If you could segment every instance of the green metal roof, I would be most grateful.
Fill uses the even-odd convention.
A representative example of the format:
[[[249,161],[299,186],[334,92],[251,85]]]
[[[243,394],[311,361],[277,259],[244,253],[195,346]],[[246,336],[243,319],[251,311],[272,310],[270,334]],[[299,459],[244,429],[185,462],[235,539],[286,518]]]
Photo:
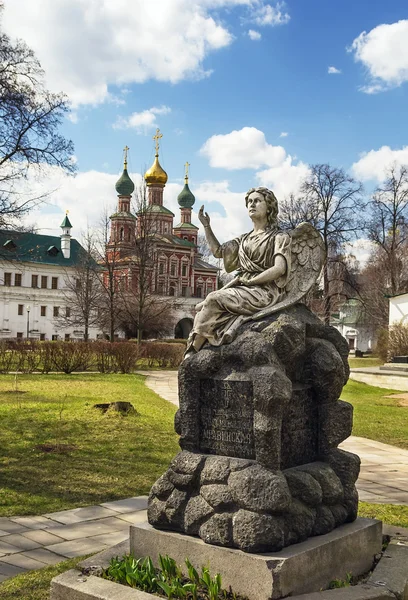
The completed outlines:
[[[161,205],[148,205],[150,206],[146,207],[146,212],[166,214],[175,217],[174,213],[165,207]],[[145,211],[140,211],[136,214],[141,214]]]
[[[177,198],[179,206],[183,208],[190,208],[194,205],[195,201],[195,197],[189,188],[188,183],[185,183],[183,190],[180,193]]]
[[[118,194],[124,196],[130,196],[133,192],[135,188],[133,181],[129,177],[127,169],[125,168],[120,178],[116,183],[115,188]]]
[[[66,227],[72,228],[72,226],[69,219],[67,214],[66,214],[64,219],[60,226],[62,228],[68,228]]]
[[[8,261],[30,262],[54,265],[63,267],[79,265],[85,259],[87,255],[84,249],[77,240],[71,238],[70,247],[70,258],[64,258],[61,248],[61,238],[57,236],[44,235],[25,232],[17,232],[6,230],[0,230],[0,257]],[[15,243],[15,248],[8,248],[1,250],[7,240],[11,240]],[[51,247],[56,247],[59,251],[55,254],[49,252]]]
[[[119,217],[123,219],[127,219],[136,220],[136,216],[131,213],[127,212],[116,212],[110,216],[111,219],[117,217]]]
[[[180,223],[173,228],[174,229],[191,229],[198,230],[198,227],[191,223]]]

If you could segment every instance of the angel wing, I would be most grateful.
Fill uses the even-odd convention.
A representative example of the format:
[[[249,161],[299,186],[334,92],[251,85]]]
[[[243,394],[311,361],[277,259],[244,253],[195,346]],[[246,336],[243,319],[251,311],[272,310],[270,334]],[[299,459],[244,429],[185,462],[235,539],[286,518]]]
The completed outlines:
[[[286,286],[287,295],[283,300],[253,315],[245,320],[258,320],[297,303],[307,294],[319,277],[325,258],[325,252],[322,238],[319,232],[309,223],[303,222],[290,232],[292,238],[291,249],[291,268]]]

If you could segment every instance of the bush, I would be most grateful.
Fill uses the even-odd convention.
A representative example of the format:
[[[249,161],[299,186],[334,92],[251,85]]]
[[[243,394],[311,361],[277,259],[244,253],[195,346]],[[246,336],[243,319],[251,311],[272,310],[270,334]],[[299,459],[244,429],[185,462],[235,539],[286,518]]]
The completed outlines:
[[[388,334],[388,346],[387,359],[390,360],[395,356],[408,356],[408,324],[398,323],[400,324],[390,327]]]
[[[76,342],[48,342],[50,349],[50,359],[56,370],[69,374],[77,370],[87,370],[91,364],[92,356],[89,345],[88,343]]]
[[[141,346],[141,357],[146,358],[149,367],[157,366],[163,368],[175,368],[179,366],[183,358],[185,350],[184,344],[179,344],[163,342],[144,342]]]
[[[385,362],[387,361],[388,357],[388,340],[389,334],[388,329],[380,329],[377,334],[377,342],[375,351],[379,358]]]
[[[119,342],[110,343],[110,353],[116,366],[116,370],[124,374],[131,373],[136,367],[136,363],[139,356],[139,346],[133,343]]]

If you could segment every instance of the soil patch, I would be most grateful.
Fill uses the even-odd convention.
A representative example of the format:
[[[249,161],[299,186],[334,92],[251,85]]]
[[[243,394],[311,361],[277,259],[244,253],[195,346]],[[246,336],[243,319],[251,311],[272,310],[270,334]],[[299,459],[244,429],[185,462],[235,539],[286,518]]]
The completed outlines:
[[[46,443],[35,446],[35,450],[39,450],[45,453],[67,454],[77,449],[77,447],[73,444],[61,444]]]

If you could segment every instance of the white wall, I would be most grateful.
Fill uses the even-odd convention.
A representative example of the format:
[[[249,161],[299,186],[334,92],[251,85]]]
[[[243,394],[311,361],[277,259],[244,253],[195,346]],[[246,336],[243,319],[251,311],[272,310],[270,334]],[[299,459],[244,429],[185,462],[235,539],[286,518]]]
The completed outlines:
[[[408,318],[408,294],[405,294],[389,299],[389,326],[394,325],[402,321],[406,322]]]
[[[75,270],[68,267],[62,271],[60,267],[53,265],[7,261],[0,261],[0,338],[16,338],[18,333],[25,339],[27,334],[27,306],[30,306],[29,317],[29,331],[30,337],[38,339],[43,336],[47,340],[51,340],[55,336],[64,341],[66,333],[73,339],[81,339],[83,335],[83,328],[75,326],[65,326],[62,318],[65,313],[65,309],[68,304],[65,280],[70,273],[74,276]],[[31,287],[32,274],[38,275],[38,285],[41,286],[41,276],[48,276],[47,289]],[[12,273],[11,286],[4,286],[4,273]],[[22,275],[21,288],[14,285],[16,272]],[[95,339],[100,331],[93,327],[89,333],[91,339]],[[51,289],[52,277],[58,277],[58,289]],[[60,317],[53,316],[55,306],[59,307]],[[18,305],[23,305],[23,315],[18,315]],[[46,316],[41,316],[41,306],[46,306]]]

